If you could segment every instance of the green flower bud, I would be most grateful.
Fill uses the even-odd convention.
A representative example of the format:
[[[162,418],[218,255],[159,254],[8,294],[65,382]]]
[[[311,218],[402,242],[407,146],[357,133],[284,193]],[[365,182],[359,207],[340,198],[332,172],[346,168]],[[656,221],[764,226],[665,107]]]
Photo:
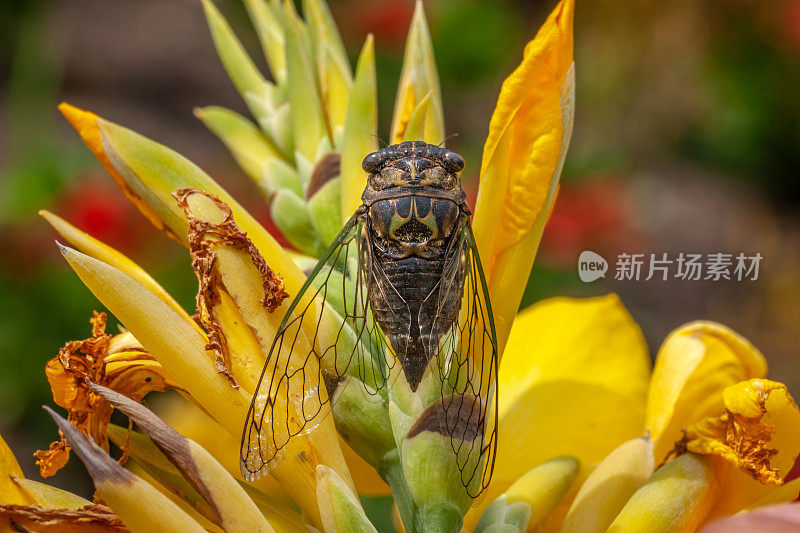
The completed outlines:
[[[502,495],[493,502],[484,512],[475,529],[475,533],[521,533],[525,532],[531,515],[531,506],[526,502],[521,502],[509,503],[505,495]]]
[[[266,161],[262,171],[262,175],[260,179],[255,180],[257,185],[269,196],[282,189],[288,190],[294,193],[297,197],[302,197],[302,187],[298,173],[294,168],[281,159],[274,158]]]
[[[321,520],[326,533],[377,533],[377,531],[366,516],[357,497],[335,471],[321,463],[317,466],[316,477],[316,488]]]
[[[387,414],[387,401],[379,398],[373,389],[368,389],[366,384],[354,377],[345,374],[340,381],[334,394],[334,414],[337,430],[354,451],[380,472],[385,455],[395,449],[395,444],[392,430]]]
[[[335,238],[341,229],[341,218],[340,179],[337,177],[326,182],[308,201],[308,206],[311,217],[312,224],[324,243],[328,246]]]
[[[312,223],[305,203],[299,196],[287,189],[281,189],[274,196],[271,207],[272,218],[279,229],[293,245],[306,254],[314,256],[321,255],[325,247],[315,230]]]

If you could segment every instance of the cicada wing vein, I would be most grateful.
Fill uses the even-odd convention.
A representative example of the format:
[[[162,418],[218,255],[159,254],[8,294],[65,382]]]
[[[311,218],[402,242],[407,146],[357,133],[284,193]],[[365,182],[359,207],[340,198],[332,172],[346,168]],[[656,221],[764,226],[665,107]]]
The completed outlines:
[[[461,229],[453,244],[455,251],[445,265],[438,296],[437,311],[449,300],[453,291],[461,291],[461,306],[457,320],[437,344],[438,351],[432,359],[431,370],[435,372],[441,383],[440,404],[435,409],[439,419],[440,432],[449,438],[463,484],[470,496],[477,497],[488,486],[493,470],[497,440],[497,408],[498,392],[497,385],[498,357],[497,340],[488,289],[468,217],[465,213],[462,218]]]
[[[385,354],[388,344],[379,328],[372,319],[369,303],[369,247],[365,246],[367,237],[363,231],[363,215],[356,212],[323,255],[289,306],[272,343],[249,409],[241,441],[240,464],[243,477],[248,480],[255,480],[267,474],[283,457],[283,452],[292,439],[315,429],[331,411],[336,387],[346,372],[358,379],[366,396],[378,395],[384,390],[392,357]]]

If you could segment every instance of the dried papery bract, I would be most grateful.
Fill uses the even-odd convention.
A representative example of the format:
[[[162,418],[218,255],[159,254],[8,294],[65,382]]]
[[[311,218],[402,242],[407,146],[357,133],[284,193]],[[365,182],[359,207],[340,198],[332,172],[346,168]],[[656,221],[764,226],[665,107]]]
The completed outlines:
[[[192,265],[199,282],[199,288],[197,296],[197,309],[200,320],[208,333],[209,341],[205,348],[213,350],[216,355],[216,366],[218,372],[225,375],[236,388],[236,381],[231,371],[231,354],[225,334],[220,323],[218,307],[220,306],[224,284],[217,264],[218,258],[214,248],[222,246],[243,252],[247,255],[261,276],[263,293],[260,302],[269,313],[274,312],[288,295],[284,289],[283,280],[266,263],[264,259],[245,233],[236,225],[231,209],[216,197],[193,188],[184,188],[175,192],[175,196],[189,223],[189,230],[187,238],[192,259]],[[218,210],[219,220],[201,220],[193,214],[189,204],[189,197],[195,194],[202,195],[211,201]]]
[[[105,450],[110,449],[105,432],[113,410],[112,406],[89,387],[89,381],[106,385],[139,402],[150,392],[181,388],[167,373],[165,369],[146,351],[130,333],[123,333],[113,337],[106,333],[106,314],[95,312],[92,320],[92,336],[82,341],[73,341],[66,343],[57,356],[47,363],[45,370],[56,404],[67,410],[70,423],[75,424]],[[69,445],[62,435],[60,440],[52,443],[48,449],[35,452],[42,477],[52,476],[67,463],[69,455]]]
[[[63,533],[69,531],[89,531],[93,533],[125,533],[130,531],[110,508],[104,505],[90,504],[80,509],[51,509],[33,506],[0,505],[0,525],[5,525],[3,521],[7,520],[11,531],[34,531],[38,533]]]

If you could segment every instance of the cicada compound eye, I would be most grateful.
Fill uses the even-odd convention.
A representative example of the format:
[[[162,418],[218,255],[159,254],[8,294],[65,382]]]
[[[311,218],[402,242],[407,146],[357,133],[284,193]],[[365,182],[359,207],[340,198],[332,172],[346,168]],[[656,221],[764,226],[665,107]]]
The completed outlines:
[[[373,152],[365,157],[362,163],[362,169],[366,172],[372,173],[378,170],[384,160],[384,155],[380,152]]]
[[[442,158],[446,169],[451,172],[460,172],[464,167],[464,161],[462,157],[458,154],[454,152],[448,150]]]

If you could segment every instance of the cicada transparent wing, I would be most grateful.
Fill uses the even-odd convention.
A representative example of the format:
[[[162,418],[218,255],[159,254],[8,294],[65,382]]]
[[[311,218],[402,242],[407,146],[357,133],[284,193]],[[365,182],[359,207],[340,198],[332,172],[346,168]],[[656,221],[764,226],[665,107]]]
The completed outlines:
[[[496,451],[498,390],[497,384],[498,358],[497,340],[488,289],[468,216],[463,214],[460,233],[451,246],[457,247],[446,264],[436,299],[439,307],[451,300],[453,292],[463,291],[458,319],[433,349],[437,350],[430,363],[432,372],[440,379],[441,398],[427,409],[430,414],[436,413],[440,433],[448,437],[461,475],[461,480],[469,495],[476,498],[488,485],[493,470]]]
[[[363,217],[358,211],[348,222],[323,256],[289,306],[274,339],[250,406],[241,442],[240,465],[243,477],[248,480],[254,480],[267,474],[282,458],[284,449],[292,438],[314,430],[331,410],[330,399],[336,385],[346,372],[356,377],[365,395],[376,397],[384,393],[393,357],[387,353],[388,345],[378,326],[373,322],[368,297],[368,278],[370,255],[363,230]]]

